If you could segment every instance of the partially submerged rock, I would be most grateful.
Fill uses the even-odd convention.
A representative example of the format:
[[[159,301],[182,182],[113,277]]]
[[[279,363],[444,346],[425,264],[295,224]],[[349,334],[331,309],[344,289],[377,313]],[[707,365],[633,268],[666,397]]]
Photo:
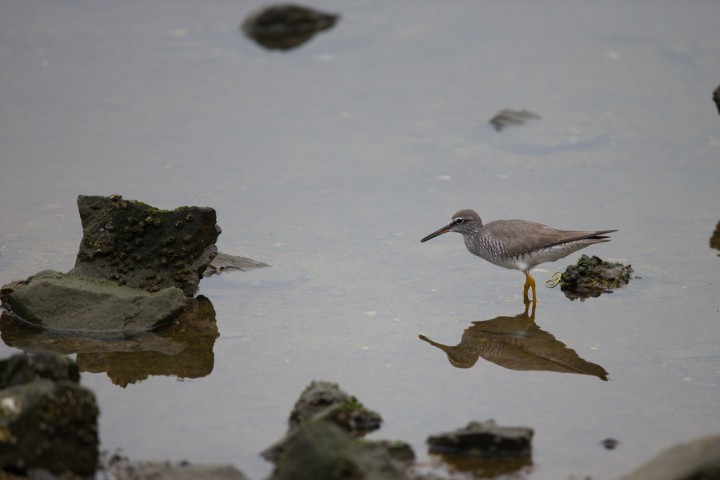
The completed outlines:
[[[234,270],[246,271],[251,269],[269,266],[269,265],[262,262],[256,261],[246,257],[231,255],[219,252],[212,260],[203,274],[204,277],[208,277],[212,275]]]
[[[713,99],[718,109],[719,114],[720,112],[720,86],[718,86],[713,93]]]
[[[601,443],[605,449],[609,450],[613,450],[618,447],[619,442],[617,439],[608,437],[602,440]]]
[[[560,281],[561,289],[569,299],[573,300],[578,298],[583,299],[591,297],[597,297],[604,293],[611,293],[613,289],[620,288],[628,284],[633,270],[631,265],[604,261],[596,256],[589,257],[583,254],[574,266],[570,264],[562,275]]]
[[[525,110],[504,109],[499,112],[488,121],[494,127],[496,131],[500,131],[509,126],[524,125],[527,121],[540,119],[539,115],[531,111]]]
[[[484,422],[470,422],[466,427],[450,432],[430,436],[427,440],[431,453],[445,453],[457,455],[488,457],[500,457],[529,456],[531,452],[531,443],[534,432],[530,427],[511,427],[499,426],[492,420]]]
[[[83,228],[83,238],[80,245],[75,265],[69,274],[114,280],[119,284],[154,292],[172,286],[181,289],[187,297],[192,297],[197,290],[202,274],[217,252],[216,241],[220,232],[214,209],[206,207],[180,207],[171,211],[157,209],[141,202],[123,199],[120,195],[102,196],[88,196],[80,195],[77,200]]]
[[[325,421],[336,425],[353,437],[360,437],[379,428],[382,420],[379,414],[367,408],[354,397],[341,390],[337,384],[323,381],[313,381],[303,392],[294,406],[289,418],[289,427],[285,437],[274,445],[262,452],[262,456],[268,460],[275,462],[280,458],[287,444],[297,432],[300,426],[310,421],[316,422]]]
[[[21,281],[5,285],[0,290],[0,299],[13,313],[34,326],[57,331],[93,334],[99,335],[122,332],[138,332],[150,330],[175,319],[186,306],[188,300],[179,288],[169,287],[153,293],[138,289],[120,286],[111,281],[98,278],[83,277],[47,270]]]
[[[353,436],[361,436],[380,427],[382,420],[379,414],[366,408],[355,397],[346,393],[335,383],[320,381],[313,381],[303,392],[295,404],[289,418],[289,427],[293,428],[311,419],[315,418],[332,407],[337,407],[337,413],[332,416],[338,425]]]
[[[332,28],[339,19],[339,15],[320,11],[293,4],[279,4],[265,7],[248,15],[241,26],[242,31],[264,48],[272,50],[288,50],[299,46],[310,40],[317,33]]]
[[[309,479],[340,480],[352,479],[395,480],[403,480],[407,479],[402,467],[394,462],[383,449],[372,447],[365,447],[335,424],[324,421],[310,421],[301,425],[289,440],[270,478],[272,480]]]
[[[0,390],[0,468],[23,474],[36,470],[45,470],[56,475],[69,473],[84,476],[94,475],[98,457],[97,406],[94,394],[77,383],[77,369],[70,367],[69,360],[47,356],[27,357],[23,355],[18,355],[0,363],[0,376],[6,381]]]
[[[619,480],[708,480],[720,478],[720,434],[697,439],[691,442],[672,447],[660,453],[647,463]]]
[[[715,249],[720,250],[720,223],[719,221],[710,239],[710,247]]]

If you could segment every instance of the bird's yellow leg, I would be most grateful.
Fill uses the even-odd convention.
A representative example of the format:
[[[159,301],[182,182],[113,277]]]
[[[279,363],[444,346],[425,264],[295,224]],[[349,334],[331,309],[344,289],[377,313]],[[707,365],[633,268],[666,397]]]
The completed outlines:
[[[529,300],[524,302],[525,306],[525,310],[523,314],[527,319],[526,327],[527,326],[528,327],[534,323],[535,314],[536,308],[536,302],[532,302],[532,311],[529,310],[530,304]]]
[[[537,297],[536,296],[536,284],[534,279],[529,273],[529,271],[524,271],[526,277],[526,281],[524,285],[524,298],[525,302],[529,302],[528,294],[528,290],[532,288],[532,295],[533,297],[532,302],[536,302]]]

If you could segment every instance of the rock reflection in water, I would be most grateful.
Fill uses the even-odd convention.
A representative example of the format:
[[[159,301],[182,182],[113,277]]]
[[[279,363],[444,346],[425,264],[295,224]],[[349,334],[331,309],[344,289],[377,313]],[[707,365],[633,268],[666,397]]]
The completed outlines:
[[[6,344],[29,353],[47,352],[66,355],[77,353],[76,363],[81,371],[95,373],[106,372],[112,382],[124,388],[129,384],[144,380],[153,375],[176,376],[182,378],[198,378],[206,376],[212,372],[214,364],[213,346],[218,334],[213,304],[206,298],[199,295],[175,323],[147,333],[114,337],[94,338],[68,335],[39,329],[20,322],[9,314],[3,313],[0,319],[0,335]]]
[[[472,478],[483,478],[492,479],[507,476],[510,478],[525,478],[522,474],[533,466],[532,457],[528,455],[515,457],[488,458],[479,456],[469,456],[443,453],[443,454],[436,453],[432,454],[446,464],[452,466],[453,470],[472,474]]]
[[[460,343],[455,346],[449,346],[438,343],[421,334],[419,338],[444,351],[453,366],[459,368],[470,368],[476,363],[479,357],[506,368],[521,371],[546,371],[592,375],[606,381],[608,373],[599,365],[591,363],[579,357],[575,351],[567,347],[551,334],[541,329],[535,322],[535,304],[529,314],[527,305],[524,312],[516,316],[500,316],[490,320],[475,322],[463,332]]]

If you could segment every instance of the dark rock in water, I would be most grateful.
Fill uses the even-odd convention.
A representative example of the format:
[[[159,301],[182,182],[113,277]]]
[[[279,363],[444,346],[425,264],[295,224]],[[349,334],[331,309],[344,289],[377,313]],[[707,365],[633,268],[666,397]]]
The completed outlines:
[[[35,328],[4,313],[0,317],[0,334],[7,345],[29,352],[50,352],[63,355],[76,353],[77,368],[73,362],[72,367],[84,372],[100,373],[105,371],[113,383],[122,387],[144,380],[151,376],[175,376],[181,378],[200,378],[210,374],[214,366],[214,342],[219,335],[213,305],[206,297],[200,296],[190,300],[190,304],[180,315],[175,322],[152,331],[133,334],[119,332],[115,335],[89,335],[81,333],[74,335]],[[28,358],[38,359],[39,355]]]
[[[432,453],[446,453],[458,455],[489,457],[520,456],[529,456],[531,452],[531,443],[534,432],[530,427],[507,427],[499,426],[492,420],[484,422],[471,422],[465,427],[452,432],[442,433],[428,437],[427,442]]]
[[[366,408],[354,397],[341,390],[337,384],[323,381],[313,381],[303,392],[293,408],[289,420],[289,428],[285,437],[274,445],[262,452],[262,456],[273,463],[279,459],[287,444],[296,433],[299,426],[310,421],[327,421],[333,423],[352,436],[359,437],[379,428],[382,420],[379,414]]]
[[[24,384],[39,379],[47,379],[55,382],[65,380],[78,383],[80,379],[80,375],[77,365],[71,360],[63,356],[59,356],[45,353],[40,353],[36,355],[14,355],[7,359],[0,360],[0,389],[4,389],[16,385]]]
[[[255,268],[265,267],[270,265],[240,256],[236,256],[218,252],[203,273],[203,277],[207,277],[227,271],[236,270],[246,271]]]
[[[403,441],[378,440],[374,441],[370,440],[365,440],[362,444],[365,449],[369,450],[378,449],[384,451],[392,460],[405,464],[409,464],[415,460],[415,454],[411,446],[407,443]]]
[[[354,397],[345,392],[335,383],[320,381],[313,381],[303,392],[295,404],[289,418],[289,427],[293,428],[311,419],[316,419],[319,414],[331,407],[337,406],[336,412],[332,417],[340,427],[352,435],[361,436],[380,427],[382,420],[379,414],[366,408]]]
[[[83,235],[75,265],[69,274],[109,279],[120,284],[153,292],[172,286],[180,288],[188,298],[194,295],[204,271],[217,252],[215,243],[220,232],[214,209],[205,207],[180,207],[171,211],[161,210],[137,201],[124,200],[121,196],[80,196],[77,201],[83,228]]]
[[[248,36],[267,49],[274,50],[288,50],[299,46],[307,42],[317,33],[332,28],[339,19],[339,15],[319,11],[293,4],[280,4],[267,7],[250,14],[241,25],[241,29]]]
[[[48,270],[39,273],[25,280],[5,285],[0,290],[0,299],[13,313],[32,325],[56,331],[81,332],[98,335],[121,332],[138,332],[150,330],[175,319],[187,305],[188,300],[180,289],[172,286],[153,293],[138,289],[120,286],[109,280],[65,274]]]
[[[628,284],[633,270],[630,264],[626,266],[620,263],[605,262],[597,256],[589,257],[583,254],[574,266],[570,264],[562,275],[560,281],[561,289],[569,299],[573,300],[578,298],[583,299],[591,297],[597,297],[604,293],[611,293],[613,289],[620,288]]]
[[[22,384],[16,384],[0,390],[0,468],[18,473],[25,474],[33,470],[45,470],[57,475],[70,474],[89,476],[94,474],[98,460],[97,404],[93,393],[71,380],[53,380],[41,377]],[[29,371],[25,374],[3,371],[0,376],[16,378],[32,378],[37,372],[38,361],[12,358],[1,366],[15,370],[23,364]],[[38,362],[47,365],[53,363],[57,366],[63,365],[63,360],[59,359],[54,363],[44,357]]]
[[[395,480],[403,480],[408,478],[401,467],[394,463],[384,450],[375,448],[364,448],[360,443],[334,424],[326,421],[309,421],[298,427],[296,434],[289,440],[285,450],[270,478],[272,480],[309,479],[340,480],[352,479]]]
[[[523,110],[503,109],[488,121],[494,127],[496,131],[500,131],[509,126],[522,125],[531,120],[540,119],[539,115],[530,111]]]
[[[607,438],[603,440],[602,439],[601,444],[608,450],[613,450],[618,446],[619,442],[617,439],[611,438]]]
[[[651,460],[628,475],[624,476],[619,480],[713,480],[720,479],[720,435],[714,435],[697,439],[691,442],[670,448],[660,453]]]
[[[720,250],[720,223],[719,221],[710,239],[710,247],[715,249]]]
[[[720,112],[720,86],[718,86],[714,92],[713,95],[713,99],[718,109],[719,114]]]

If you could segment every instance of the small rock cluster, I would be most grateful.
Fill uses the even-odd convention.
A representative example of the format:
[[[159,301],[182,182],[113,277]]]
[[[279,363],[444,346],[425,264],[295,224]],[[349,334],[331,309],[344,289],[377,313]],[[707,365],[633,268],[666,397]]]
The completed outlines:
[[[379,428],[382,418],[376,413],[367,409],[354,397],[341,390],[337,384],[326,382],[312,382],[301,395],[290,414],[288,431],[285,438],[263,452],[264,457],[276,465],[269,480],[280,480],[306,478],[343,479],[403,480],[429,478],[414,470],[415,453],[407,443],[400,441],[376,441],[360,440],[367,432]],[[532,429],[521,427],[502,427],[489,420],[488,422],[472,422],[466,427],[456,431],[430,436],[428,442],[432,453],[450,454],[456,458],[479,458],[495,461],[506,471],[511,471],[530,463]]]

